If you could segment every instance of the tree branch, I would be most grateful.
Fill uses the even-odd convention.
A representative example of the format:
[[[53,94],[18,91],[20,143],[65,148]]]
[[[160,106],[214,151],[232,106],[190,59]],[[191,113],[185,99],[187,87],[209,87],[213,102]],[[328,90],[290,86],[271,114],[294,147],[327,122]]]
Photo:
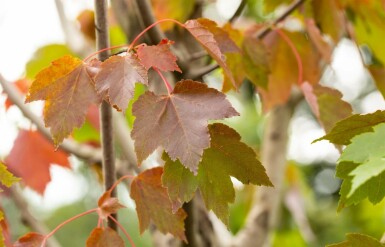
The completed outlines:
[[[51,135],[48,129],[44,125],[39,116],[35,115],[24,103],[20,94],[11,83],[5,80],[0,73],[0,83],[4,91],[8,96],[11,101],[17,106],[25,117],[29,119],[46,138],[52,143]],[[96,149],[92,147],[87,145],[79,144],[70,140],[64,140],[62,144],[60,144],[59,148],[64,151],[72,154],[82,159],[93,162],[100,162],[102,157],[100,149]]]
[[[116,178],[115,161],[115,157],[113,137],[112,109],[108,103],[109,102],[103,101],[100,108],[101,117],[101,136],[103,156],[103,163],[102,161],[104,180],[105,190],[108,190],[115,182]],[[108,5],[106,0],[95,0],[95,28],[96,36],[97,50],[100,50],[109,47],[109,35],[107,15],[107,11]],[[98,58],[102,61],[106,60],[109,56],[109,51],[105,51],[98,54]],[[117,225],[114,221],[109,219],[108,223],[111,228],[117,230]],[[112,196],[116,196],[116,190],[112,191]],[[117,214],[112,216],[116,218]]]
[[[9,189],[10,195],[12,197],[13,201],[18,209],[19,209],[22,222],[32,230],[39,233],[43,235],[46,235],[50,233],[49,229],[41,222],[36,219],[30,212],[28,208],[28,205],[24,198],[15,186],[13,186],[13,187]],[[61,247],[61,246],[56,239],[52,235],[47,241],[47,247]]]
[[[247,4],[247,0],[242,0],[239,6],[234,14],[229,20],[230,23],[234,22],[238,17],[240,17],[243,11]]]
[[[276,222],[276,218],[283,184],[283,178],[286,165],[286,154],[288,139],[288,130],[293,111],[298,103],[303,97],[299,92],[293,94],[287,104],[275,107],[270,113],[264,134],[262,150],[262,163],[265,166],[267,174],[275,187],[261,187],[258,189],[256,202],[249,214],[245,226],[237,235],[232,246],[243,247],[257,247],[270,246],[268,237],[271,230],[274,226]]]

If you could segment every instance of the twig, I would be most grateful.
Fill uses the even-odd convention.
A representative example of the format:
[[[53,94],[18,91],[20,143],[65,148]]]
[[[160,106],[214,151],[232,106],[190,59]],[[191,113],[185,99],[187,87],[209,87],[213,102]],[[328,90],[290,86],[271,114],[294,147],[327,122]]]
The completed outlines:
[[[259,39],[263,39],[266,35],[272,31],[272,27],[275,26],[284,20],[290,15],[306,1],[307,0],[298,0],[293,3],[293,4],[289,6],[283,14],[276,19],[275,20],[271,25],[267,26],[259,31],[258,33],[257,31],[256,38]]]
[[[143,21],[144,26],[148,26],[156,22],[156,19],[153,13],[151,5],[149,1],[147,0],[136,0],[137,5],[140,12],[140,17]],[[153,44],[155,44],[159,43],[162,39],[166,38],[166,37],[159,27],[158,25],[147,32],[150,39]]]
[[[201,67],[197,68],[194,70],[190,70],[189,73],[186,74],[186,78],[190,78],[194,80],[200,79],[203,76],[219,68],[219,65],[217,64],[210,64],[204,67]]]
[[[48,228],[41,222],[36,219],[30,212],[28,208],[28,204],[20,193],[17,188],[13,187],[9,189],[11,197],[12,197],[14,202],[16,206],[20,211],[21,217],[22,222],[29,227],[34,231],[39,233],[43,235],[47,235],[50,232]],[[48,239],[47,247],[62,247],[54,237],[52,237]]]
[[[305,2],[307,0],[298,0],[295,2],[280,16],[270,25],[263,28],[258,32],[256,33],[255,38],[258,39],[262,39],[273,30],[272,27],[276,26],[276,25],[284,20],[293,12]],[[189,73],[191,79],[192,78],[199,78],[206,74],[211,72],[216,69],[220,67],[216,63],[215,66],[211,67],[207,66],[206,69],[200,69]],[[198,58],[193,58],[196,59]]]
[[[136,173],[140,173],[140,170],[137,165],[137,161],[136,156],[134,150],[134,145],[126,121],[122,114],[119,113],[114,111],[113,114],[113,119],[115,135],[116,140],[120,147],[124,157],[128,162],[129,163],[129,167],[133,169]]]
[[[8,96],[11,101],[17,106],[26,118],[28,118],[47,139],[52,142],[51,135],[49,131],[44,125],[39,116],[35,115],[24,103],[20,94],[11,83],[5,80],[0,73],[0,83],[4,91]],[[58,147],[62,150],[72,154],[82,159],[89,161],[96,162],[100,161],[102,156],[101,154],[101,150],[92,147],[87,145],[79,144],[70,140],[66,140]]]
[[[242,13],[244,9],[247,4],[247,1],[246,0],[242,0],[239,6],[234,14],[229,20],[230,23],[234,22]]]
[[[103,154],[103,163],[102,161],[103,169],[104,181],[105,189],[107,190],[114,184],[116,179],[115,160],[113,137],[112,109],[108,103],[109,102],[103,101],[100,108],[101,116],[101,138]],[[109,34],[107,16],[107,9],[108,7],[107,0],[95,0],[95,26],[96,36],[97,50],[100,50],[109,47]],[[109,51],[105,51],[98,54],[99,60],[103,61],[109,57]],[[117,225],[113,220],[108,220],[108,224],[112,229],[117,230]],[[116,190],[113,190],[112,194],[113,196],[116,194]],[[114,215],[112,217],[116,218],[118,216]]]

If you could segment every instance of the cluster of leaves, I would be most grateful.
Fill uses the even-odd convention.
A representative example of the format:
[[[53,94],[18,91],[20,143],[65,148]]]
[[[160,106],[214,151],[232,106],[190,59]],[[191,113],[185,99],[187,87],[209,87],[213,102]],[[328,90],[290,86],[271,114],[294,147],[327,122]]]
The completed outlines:
[[[339,209],[359,202],[367,197],[374,203],[381,201],[385,194],[382,185],[385,168],[382,154],[385,150],[381,141],[385,132],[384,125],[385,113],[381,111],[372,114],[351,116],[352,108],[337,90],[319,85],[322,68],[321,64],[330,63],[333,47],[348,33],[359,45],[364,44],[371,50],[371,63],[366,65],[381,93],[385,95],[384,79],[385,75],[385,55],[382,47],[385,21],[380,1],[372,0],[313,0],[305,3],[306,16],[298,19],[303,26],[302,30],[290,31],[276,27],[260,41],[258,33],[263,28],[258,24],[243,32],[226,24],[222,29],[209,19],[189,20],[183,24],[176,22],[165,22],[163,28],[169,29],[176,24],[186,29],[221,67],[224,75],[223,92],[238,88],[246,78],[256,86],[262,98],[264,109],[268,110],[288,101],[293,87],[299,87],[315,115],[329,134],[320,139],[326,139],[338,146],[347,145],[340,158],[337,169],[337,176],[343,179]],[[182,80],[176,84],[174,90],[164,78],[169,93],[161,96],[147,90],[133,105],[132,113],[135,118],[132,135],[139,164],[159,147],[165,148],[163,154],[164,166],[144,171],[131,181],[131,197],[136,201],[141,233],[153,222],[162,232],[169,232],[186,241],[183,221],[187,217],[181,205],[191,200],[198,189],[208,209],[212,210],[224,223],[228,225],[228,204],[234,201],[235,194],[230,177],[234,177],[245,184],[272,185],[253,150],[240,141],[240,136],[236,131],[223,124],[208,124],[208,120],[218,120],[239,115],[223,93],[192,80]],[[39,72],[29,90],[26,101],[45,100],[44,123],[49,127],[56,147],[77,128],[91,121],[90,109],[105,100],[119,111],[125,111],[134,95],[135,84],[148,85],[148,69],[154,69],[163,79],[162,72],[181,72],[176,57],[170,50],[173,41],[165,39],[157,45],[130,45],[126,53],[113,56],[103,62],[96,59],[83,61],[72,56],[64,56],[56,60],[47,68]],[[44,192],[46,184],[50,181],[49,164],[53,163],[66,167],[70,167],[65,152],[54,152],[51,144],[36,131],[20,131],[13,149],[5,162],[14,173],[23,178],[24,183],[40,193]],[[191,12],[193,8],[192,1],[176,1],[171,4],[156,0],[157,10],[155,14],[160,18],[171,17],[185,21],[187,15],[173,10],[173,16],[163,16],[161,8],[178,9],[182,6]],[[121,246],[123,240],[110,230],[100,225],[91,233],[88,244],[94,246],[116,238],[115,246]],[[103,221],[121,207],[118,201],[107,193],[101,197],[97,211]],[[335,246],[357,246],[372,241],[357,235],[349,235],[348,240]],[[19,240],[40,245],[47,237],[31,234]],[[282,4],[292,2],[286,1],[264,1],[265,12],[272,11]],[[19,165],[27,163],[41,174],[38,180],[27,175],[30,171]],[[21,81],[16,84],[21,92],[25,92],[29,82]],[[354,35],[346,27],[349,19]],[[87,35],[92,39],[96,38],[92,32]],[[40,155],[17,155],[21,153]],[[106,202],[108,210],[103,211]]]
[[[230,176],[234,177],[245,184],[272,185],[254,151],[240,140],[240,135],[233,129],[223,124],[208,124],[208,120],[218,120],[239,115],[223,93],[200,82],[189,80],[180,80],[173,89],[161,72],[173,71],[182,72],[176,62],[177,58],[171,51],[172,41],[164,39],[157,45],[142,44],[134,47],[134,41],[124,54],[114,55],[102,62],[95,59],[83,61],[75,57],[67,55],[53,61],[51,65],[38,73],[30,88],[25,101],[46,100],[43,113],[45,125],[49,127],[56,147],[77,128],[83,125],[90,107],[100,104],[102,100],[109,102],[117,111],[126,111],[129,103],[133,96],[136,82],[148,86],[148,70],[152,68],[159,74],[168,90],[168,95],[158,95],[148,90],[136,100],[132,108],[132,113],[135,118],[132,133],[139,165],[159,147],[163,147],[165,166],[146,170],[135,177],[131,183],[130,195],[135,200],[141,233],[153,222],[161,232],[170,233],[187,242],[184,231],[184,220],[187,215],[181,206],[192,199],[195,193],[199,188],[207,208],[212,210],[224,223],[228,224],[228,204],[234,202],[235,193]],[[225,54],[240,52],[239,48],[224,30],[208,19],[189,20],[184,24],[178,23],[192,35],[220,65],[234,87],[237,87],[231,71],[226,63]],[[114,244],[101,246],[123,246],[123,240],[111,229],[102,227],[101,223],[122,207],[117,198],[111,196],[111,189],[100,198],[98,208],[87,212],[99,212],[99,223],[88,239],[87,246],[98,246],[106,241],[114,240]],[[56,230],[45,236],[35,233],[28,234],[19,239],[15,246],[41,246]],[[47,162],[68,166],[68,160],[64,153],[59,152],[46,157],[30,156],[43,162],[45,168]],[[43,147],[47,144],[37,132],[29,131],[21,131],[16,142],[28,140],[39,141]],[[13,149],[8,158],[12,164],[20,164],[24,156],[16,156],[17,153],[35,151]],[[25,183],[43,194],[46,183],[25,180]],[[29,171],[18,171],[15,165],[17,174]],[[18,145],[19,149],[28,145]],[[49,178],[49,173],[43,177]],[[49,144],[46,149],[52,148]]]

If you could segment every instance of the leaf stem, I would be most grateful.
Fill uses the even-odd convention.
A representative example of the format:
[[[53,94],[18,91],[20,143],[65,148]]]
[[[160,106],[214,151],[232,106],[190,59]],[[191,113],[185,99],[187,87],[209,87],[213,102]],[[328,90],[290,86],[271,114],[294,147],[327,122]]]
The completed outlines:
[[[43,242],[41,246],[44,247],[47,240],[50,237],[54,234],[62,227],[70,222],[75,220],[81,217],[86,215],[97,211],[99,209],[95,208],[90,210],[89,210],[85,212],[79,214],[75,216],[68,219],[60,224],[53,230],[48,234],[45,236]]]
[[[299,85],[302,84],[303,80],[303,65],[301,57],[297,49],[293,43],[287,35],[281,30],[277,28],[274,28],[274,29],[281,38],[288,44],[292,51],[296,59],[298,67],[298,83]]]
[[[127,238],[129,241],[132,247],[136,247],[135,244],[130,236],[123,226],[117,221],[112,217],[109,215],[108,217],[115,222]]]
[[[168,81],[163,75],[158,68],[153,67],[153,68],[159,75],[162,79],[167,89],[169,96],[173,90],[174,89],[172,87]]]
[[[112,191],[122,180],[127,179],[135,179],[135,176],[131,175],[125,175],[121,177],[111,186],[112,187],[108,190]]]
[[[136,37],[132,42],[129,47],[128,50],[132,49],[135,44],[148,30],[152,28],[158,24],[165,22],[169,22],[167,21],[173,22],[182,27],[185,28],[185,25],[180,22],[173,19],[161,19],[163,20],[159,20],[149,26],[136,36]]]
[[[96,55],[97,55],[102,52],[107,51],[114,49],[126,47],[130,46],[128,44],[124,44],[122,45],[118,45],[110,47],[105,48],[97,51],[89,55],[84,59],[83,58],[83,62],[85,62],[91,58],[92,57]]]

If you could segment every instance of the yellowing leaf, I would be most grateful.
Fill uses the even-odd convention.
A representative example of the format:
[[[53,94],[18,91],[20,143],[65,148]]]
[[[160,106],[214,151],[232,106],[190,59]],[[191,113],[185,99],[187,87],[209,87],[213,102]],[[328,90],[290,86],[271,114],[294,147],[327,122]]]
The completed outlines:
[[[153,45],[149,46],[145,45],[140,46],[137,50],[137,53],[141,63],[147,70],[152,67],[158,68],[159,70],[166,71],[175,71],[182,72],[176,63],[177,57],[171,52],[170,47],[174,42],[166,39],[164,39],[157,45]]]
[[[370,236],[365,235],[356,233],[350,233],[345,236],[347,240],[340,243],[336,244],[327,245],[327,247],[383,247],[384,245],[374,238]]]
[[[221,124],[214,124],[209,126],[211,141],[210,147],[204,151],[203,157],[199,167],[198,174],[196,177],[189,171],[178,161],[172,161],[165,152],[162,158],[166,161],[162,179],[164,186],[167,187],[169,195],[173,203],[174,210],[182,206],[183,203],[191,200],[196,190],[199,189],[201,193],[207,208],[213,210],[216,215],[228,226],[228,203],[234,202],[235,194],[232,182],[230,176],[234,177],[246,184],[250,183],[260,185],[272,186],[270,181],[265,172],[264,168],[256,157],[255,152],[245,144],[240,141],[240,136],[236,131],[225,125]]]
[[[169,18],[177,20],[181,22],[185,22],[192,12],[194,10],[195,0],[151,0],[155,16],[157,20]],[[161,23],[161,27],[166,30],[171,29],[176,23],[170,22]]]
[[[94,83],[93,79],[94,75],[97,70],[98,62],[92,61],[89,65],[74,57],[69,56],[65,56],[52,62],[51,66],[43,70],[37,74],[36,79],[32,84],[26,99],[26,103],[37,100],[45,100],[44,115],[45,126],[49,127],[56,147],[72,132],[74,128],[79,128],[84,123],[88,108],[92,103],[100,103],[100,98],[98,97],[94,88]]]
[[[119,236],[117,232],[112,229],[107,227],[108,228],[95,228],[91,233],[87,240],[86,245],[86,247],[125,247],[123,239]]]
[[[170,95],[156,95],[151,92],[147,92],[136,101],[133,106],[133,115],[136,117],[132,133],[132,137],[135,141],[135,151],[137,155],[139,164],[148,157],[157,147],[162,146],[173,160],[179,159],[185,167],[196,173],[204,149],[209,147],[209,136],[207,126],[207,121],[235,116],[239,115],[227,99],[225,95],[215,89],[209,88],[205,84],[189,80],[184,80],[177,83],[173,91]]]
[[[136,55],[130,53],[125,56],[113,56],[109,58],[102,63],[101,68],[95,79],[96,83],[96,89],[99,95],[106,99],[119,110],[125,111],[127,109],[128,105],[134,94],[135,83],[141,83],[147,86],[148,80],[147,71],[142,65]]]
[[[8,171],[6,166],[0,161],[0,182],[3,186],[10,187],[15,183],[19,181],[20,181],[20,179],[16,177],[10,172]]]
[[[271,53],[269,61],[270,72],[267,89],[259,88],[262,98],[264,106],[264,110],[266,111],[277,105],[281,105],[287,102],[291,92],[292,86],[298,84],[298,63],[290,46],[286,42],[274,32],[265,37],[265,42]],[[297,32],[289,32],[280,30],[291,40],[300,56],[303,67],[303,81],[306,81],[313,85],[319,82],[320,76],[320,66],[319,68],[320,55],[317,50],[306,36],[305,33]]]
[[[136,208],[139,220],[141,234],[148,227],[151,221],[155,224],[160,231],[164,233],[170,233],[179,238],[187,242],[184,232],[184,220],[187,216],[184,210],[180,209],[173,214],[171,202],[168,196],[166,188],[162,187],[161,181],[161,177],[163,173],[163,168],[161,167],[151,169],[147,170],[138,175],[131,183],[131,190],[130,194],[131,198],[135,200],[136,204]]]

